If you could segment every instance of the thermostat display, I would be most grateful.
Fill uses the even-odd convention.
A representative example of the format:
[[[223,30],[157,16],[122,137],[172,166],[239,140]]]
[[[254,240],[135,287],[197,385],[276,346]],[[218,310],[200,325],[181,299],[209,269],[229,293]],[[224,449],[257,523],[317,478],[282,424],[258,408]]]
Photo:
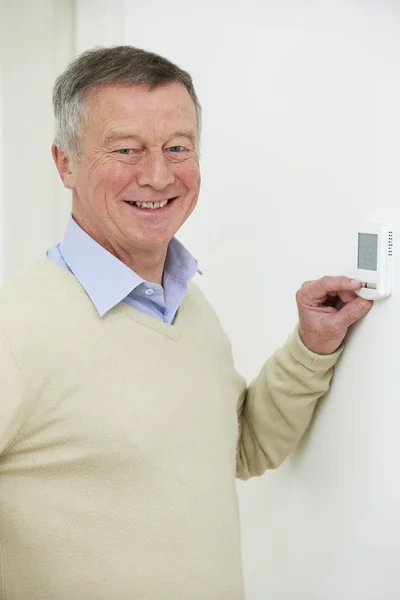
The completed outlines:
[[[358,269],[377,271],[378,249],[378,234],[362,233],[358,233]]]

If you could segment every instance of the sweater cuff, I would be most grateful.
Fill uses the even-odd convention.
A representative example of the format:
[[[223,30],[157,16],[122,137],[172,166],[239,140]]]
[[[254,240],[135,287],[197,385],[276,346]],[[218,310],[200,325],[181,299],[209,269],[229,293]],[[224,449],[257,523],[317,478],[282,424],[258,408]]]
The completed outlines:
[[[289,337],[285,345],[285,349],[292,355],[294,359],[310,371],[317,372],[325,372],[331,369],[337,362],[343,351],[343,345],[340,346],[338,350],[331,354],[327,355],[322,355],[314,353],[305,346],[300,336],[298,326],[296,328],[292,335]]]

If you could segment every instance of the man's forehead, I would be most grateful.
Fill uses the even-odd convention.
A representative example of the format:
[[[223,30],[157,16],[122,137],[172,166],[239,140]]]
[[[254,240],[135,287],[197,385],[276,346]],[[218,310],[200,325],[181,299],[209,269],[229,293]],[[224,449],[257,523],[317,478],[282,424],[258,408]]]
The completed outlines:
[[[100,127],[105,137],[115,137],[119,135],[140,135],[151,129],[185,132],[191,136],[196,134],[196,111],[192,100],[184,85],[177,83],[160,85],[152,90],[143,85],[118,85],[108,86],[96,91],[90,98],[90,109],[92,126]]]

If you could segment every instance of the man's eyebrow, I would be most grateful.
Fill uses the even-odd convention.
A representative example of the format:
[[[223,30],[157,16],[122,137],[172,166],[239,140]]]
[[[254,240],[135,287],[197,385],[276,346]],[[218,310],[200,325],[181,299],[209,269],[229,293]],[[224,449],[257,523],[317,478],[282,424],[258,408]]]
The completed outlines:
[[[132,140],[143,141],[139,135],[132,133],[125,133],[111,132],[105,136],[105,142],[121,141],[128,140]],[[190,140],[194,145],[196,142],[196,136],[194,132],[188,131],[177,131],[169,136],[169,140],[179,137],[184,137]]]
[[[107,142],[119,140],[123,141],[124,140],[140,140],[139,136],[132,133],[124,133],[110,132],[110,133],[106,135],[105,140]]]
[[[173,133],[170,137],[170,139],[172,139],[176,137],[185,137],[189,139],[192,143],[195,143],[196,139],[196,137],[194,133],[190,131],[180,131]]]

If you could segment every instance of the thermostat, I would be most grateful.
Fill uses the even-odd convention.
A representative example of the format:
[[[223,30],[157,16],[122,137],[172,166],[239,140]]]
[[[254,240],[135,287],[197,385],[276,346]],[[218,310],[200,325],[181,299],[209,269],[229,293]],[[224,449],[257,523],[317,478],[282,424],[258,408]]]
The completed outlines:
[[[391,227],[383,224],[370,224],[363,227],[358,231],[357,248],[357,270],[355,279],[362,282],[362,288],[356,292],[360,297],[370,300],[376,300],[386,298],[390,296],[392,292],[393,268],[393,231]]]

